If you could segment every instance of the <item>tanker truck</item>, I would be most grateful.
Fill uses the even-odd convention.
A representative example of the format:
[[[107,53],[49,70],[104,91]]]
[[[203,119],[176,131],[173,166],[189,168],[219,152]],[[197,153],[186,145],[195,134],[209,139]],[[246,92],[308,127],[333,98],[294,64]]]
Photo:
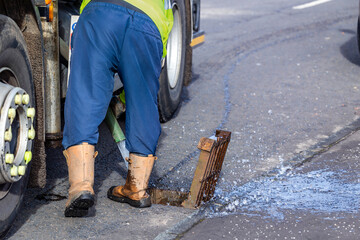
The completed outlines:
[[[66,96],[67,84],[69,52],[69,44],[71,29],[71,19],[73,15],[79,15],[80,0],[0,0],[0,107],[1,111],[0,122],[0,237],[5,235],[19,211],[27,186],[44,187],[46,183],[46,160],[45,147],[56,145],[61,142],[62,134],[62,106]],[[168,43],[166,57],[159,80],[160,88],[158,95],[159,117],[162,122],[169,121],[179,105],[183,86],[189,84],[191,79],[192,49],[204,41],[204,33],[200,29],[200,0],[172,0],[172,7],[174,15],[174,25]],[[116,92],[122,85],[116,84]]]

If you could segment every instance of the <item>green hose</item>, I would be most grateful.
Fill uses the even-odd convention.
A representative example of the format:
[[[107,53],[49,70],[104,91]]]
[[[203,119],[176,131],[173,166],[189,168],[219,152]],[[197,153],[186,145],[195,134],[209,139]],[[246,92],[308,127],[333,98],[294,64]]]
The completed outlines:
[[[117,120],[112,111],[111,108],[108,108],[107,113],[105,119],[105,121],[116,143],[123,141],[126,139],[124,134],[117,121]]]

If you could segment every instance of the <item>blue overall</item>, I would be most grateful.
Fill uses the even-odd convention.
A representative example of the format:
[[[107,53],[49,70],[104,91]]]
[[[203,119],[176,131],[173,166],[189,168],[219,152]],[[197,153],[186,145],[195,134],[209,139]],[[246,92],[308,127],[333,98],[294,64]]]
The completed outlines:
[[[123,83],[126,95],[126,148],[132,153],[145,154],[155,154],[157,143],[161,132],[157,104],[157,96],[159,88],[158,80],[161,70],[161,62],[163,47],[159,31],[151,19],[144,14],[118,5],[102,2],[90,2],[85,8],[80,17],[73,34],[71,44],[72,49],[71,62],[71,70],[65,106],[65,124],[63,136],[63,145],[65,149],[71,146],[80,144],[84,142],[94,145],[98,143],[98,127],[104,119],[112,96],[114,83],[113,78],[117,71]]]

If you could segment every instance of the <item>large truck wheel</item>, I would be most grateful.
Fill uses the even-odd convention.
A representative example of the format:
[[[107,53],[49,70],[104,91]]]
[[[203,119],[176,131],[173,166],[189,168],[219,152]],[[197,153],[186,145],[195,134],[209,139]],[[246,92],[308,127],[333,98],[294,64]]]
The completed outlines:
[[[31,67],[24,39],[20,30],[14,21],[8,17],[0,15],[0,107],[1,111],[0,122],[0,237],[4,236],[10,228],[20,208],[26,188],[30,171],[30,161],[32,157],[31,151],[35,132],[34,128],[35,114],[34,91]]]
[[[184,83],[188,83],[191,76],[191,67],[192,53],[190,45],[191,39],[191,18],[190,7],[185,4],[185,0],[173,0],[172,3],[174,19],[174,24],[168,40],[167,49],[167,55],[165,60],[165,64],[163,68],[159,79],[160,87],[158,96],[160,121],[165,122],[171,119],[172,116],[178,107],[181,99],[181,95]]]
[[[360,54],[360,17],[358,18],[357,29],[357,40],[358,50]]]

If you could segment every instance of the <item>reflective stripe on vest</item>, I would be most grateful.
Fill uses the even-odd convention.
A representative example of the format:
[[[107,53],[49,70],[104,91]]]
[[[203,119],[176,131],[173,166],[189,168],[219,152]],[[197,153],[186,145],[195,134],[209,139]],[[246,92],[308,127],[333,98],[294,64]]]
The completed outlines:
[[[169,35],[173,25],[173,14],[170,0],[123,0],[134,6],[141,10],[150,17],[157,27],[160,33],[163,44],[163,57],[167,56],[166,55],[166,46]],[[80,14],[84,8],[91,0],[83,0],[80,9]]]

